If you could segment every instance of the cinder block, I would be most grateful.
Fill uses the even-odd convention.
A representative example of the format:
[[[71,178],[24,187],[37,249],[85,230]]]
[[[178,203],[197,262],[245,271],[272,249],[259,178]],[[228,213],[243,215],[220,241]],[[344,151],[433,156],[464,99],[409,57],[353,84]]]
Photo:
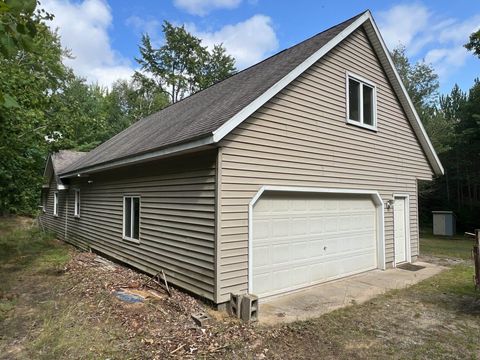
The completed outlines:
[[[250,322],[257,321],[258,317],[258,297],[252,294],[248,294],[243,296],[241,304],[241,318],[243,321]]]
[[[210,316],[203,312],[199,312],[201,313],[192,314],[191,316],[192,318],[198,326],[203,327],[211,320]]]
[[[235,317],[240,318],[241,314],[241,307],[242,299],[244,295],[242,294],[235,294],[231,293],[230,295],[229,310],[230,314]]]

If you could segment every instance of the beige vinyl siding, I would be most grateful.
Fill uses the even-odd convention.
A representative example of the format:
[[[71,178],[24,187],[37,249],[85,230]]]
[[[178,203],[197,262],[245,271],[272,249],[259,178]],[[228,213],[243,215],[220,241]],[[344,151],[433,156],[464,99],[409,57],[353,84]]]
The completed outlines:
[[[66,202],[67,192],[64,190],[57,190],[57,184],[55,176],[51,176],[48,189],[42,189],[42,192],[45,193],[46,201],[44,209],[45,210],[42,214],[40,218],[41,223],[44,228],[54,233],[56,237],[63,240],[65,235],[65,226],[66,206]],[[54,216],[54,193],[58,191],[58,216]],[[43,199],[43,193],[42,196]]]
[[[77,244],[84,244],[94,249],[153,275],[163,268],[170,282],[210,300],[214,300],[215,178],[216,149],[201,154],[178,157],[165,160],[146,163],[92,175],[88,177],[72,179],[68,191],[68,214],[67,241]],[[122,239],[123,229],[123,196],[128,194],[141,196],[140,219],[140,244]],[[80,217],[74,217],[74,189],[80,189],[81,206]],[[49,217],[44,216],[46,225],[54,230],[64,231],[64,227]],[[60,207],[60,215],[64,218],[64,209]]]
[[[412,256],[418,255],[417,179],[431,179],[432,171],[406,117],[364,32],[361,28],[355,32],[263,106],[239,126],[222,141],[221,184],[219,244],[219,302],[228,300],[229,293],[246,291],[248,287],[248,204],[262,185],[302,186],[377,190],[384,200],[393,199],[393,193],[410,194],[410,223]],[[377,132],[346,124],[346,71],[362,76],[375,84],[377,88]],[[394,256],[393,237],[393,210],[385,210],[385,221],[386,261],[391,264]]]

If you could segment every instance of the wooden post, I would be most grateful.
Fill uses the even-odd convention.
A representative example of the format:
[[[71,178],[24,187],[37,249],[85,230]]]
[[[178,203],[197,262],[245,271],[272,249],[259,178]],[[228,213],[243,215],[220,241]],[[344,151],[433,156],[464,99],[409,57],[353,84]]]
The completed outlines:
[[[473,249],[473,251],[475,274],[474,280],[476,289],[480,289],[480,256],[479,252],[480,246],[480,229],[475,229],[475,243]]]

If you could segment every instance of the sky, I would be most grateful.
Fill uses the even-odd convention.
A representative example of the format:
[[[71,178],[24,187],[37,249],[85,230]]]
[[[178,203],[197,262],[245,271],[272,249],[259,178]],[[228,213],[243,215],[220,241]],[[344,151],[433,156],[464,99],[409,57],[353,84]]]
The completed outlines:
[[[467,51],[463,46],[472,32],[480,27],[480,0],[370,1],[343,1],[299,0],[291,1],[269,0],[139,0],[41,0],[41,6],[56,16],[49,26],[58,29],[62,45],[70,50],[74,58],[65,60],[66,64],[74,69],[76,74],[92,82],[108,87],[117,79],[130,77],[138,66],[134,58],[139,56],[138,47],[142,33],[148,33],[157,47],[163,44],[161,28],[164,19],[176,25],[185,25],[186,29],[201,39],[207,47],[221,42],[236,59],[238,69],[242,69],[368,9],[372,14],[389,49],[402,44],[406,47],[407,54],[411,62],[423,60],[432,65],[439,76],[441,93],[448,93],[456,82],[464,90],[469,90],[475,77],[480,77],[480,60]]]

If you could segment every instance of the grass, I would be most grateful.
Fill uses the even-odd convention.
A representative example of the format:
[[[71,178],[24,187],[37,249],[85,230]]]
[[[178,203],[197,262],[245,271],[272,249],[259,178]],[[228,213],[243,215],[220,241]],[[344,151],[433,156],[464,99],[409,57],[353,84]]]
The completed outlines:
[[[103,359],[136,358],[126,350],[129,335],[124,330],[122,323],[109,320],[109,315],[99,316],[92,307],[92,302],[85,301],[75,293],[68,291],[72,288],[71,277],[64,274],[64,269],[75,250],[68,245],[55,239],[53,234],[41,232],[31,218],[0,218],[0,359],[82,359],[99,358]],[[133,354],[137,345],[135,340],[127,346]],[[109,293],[92,294],[97,301]]]
[[[424,234],[420,242],[421,255],[428,255],[430,259],[441,258],[461,260],[447,263],[449,269],[407,289],[393,291],[362,304],[356,304],[327,314],[315,319],[271,327],[239,325],[249,336],[238,335],[232,326],[213,322],[207,332],[233,333],[226,344],[219,339],[219,347],[225,346],[224,352],[209,356],[224,359],[255,359],[264,354],[267,359],[341,358],[364,359],[394,358],[423,359],[475,359],[480,357],[480,297],[474,288],[472,279],[473,269],[469,256],[473,241],[460,238],[439,238]],[[62,271],[75,250],[54,239],[51,234],[44,234],[34,227],[31,220],[0,219],[0,359],[80,359],[84,358],[115,359],[148,358],[151,350],[140,339],[145,335],[125,332],[125,324],[137,310],[131,308],[120,314],[108,291],[72,292],[78,282],[84,279],[76,270]],[[162,329],[166,324],[158,324]]]
[[[422,234],[420,241],[420,255],[427,255],[439,257],[444,257],[468,260],[471,259],[471,251],[474,243],[473,240],[458,235],[453,237],[446,237],[434,236],[430,234]]]
[[[14,260],[18,260],[23,261],[30,260],[40,254],[47,252],[52,256],[56,251],[62,249],[59,247],[52,246],[54,237],[52,234],[42,232],[34,223],[33,219],[23,218],[4,218],[0,223],[0,263],[5,263]]]
[[[1,338],[8,338],[9,334],[26,331],[29,322],[33,320],[34,322],[43,321],[48,317],[45,306],[52,292],[53,280],[70,258],[69,249],[66,245],[54,239],[53,234],[43,232],[36,227],[33,219],[16,217],[0,218],[0,322]],[[16,358],[12,354],[8,354],[5,358]],[[0,340],[0,351],[4,345]],[[15,321],[10,321],[13,315]]]
[[[268,348],[268,357],[273,359],[332,358],[373,359],[386,358],[407,359],[478,359],[480,355],[480,293],[475,290],[472,279],[473,267],[469,260],[472,241],[461,238],[449,239],[430,236],[420,240],[421,253],[433,257],[465,259],[441,273],[406,289],[392,291],[360,305],[355,305],[332,312],[318,318],[277,327],[272,335],[271,330],[265,330],[263,347]]]

